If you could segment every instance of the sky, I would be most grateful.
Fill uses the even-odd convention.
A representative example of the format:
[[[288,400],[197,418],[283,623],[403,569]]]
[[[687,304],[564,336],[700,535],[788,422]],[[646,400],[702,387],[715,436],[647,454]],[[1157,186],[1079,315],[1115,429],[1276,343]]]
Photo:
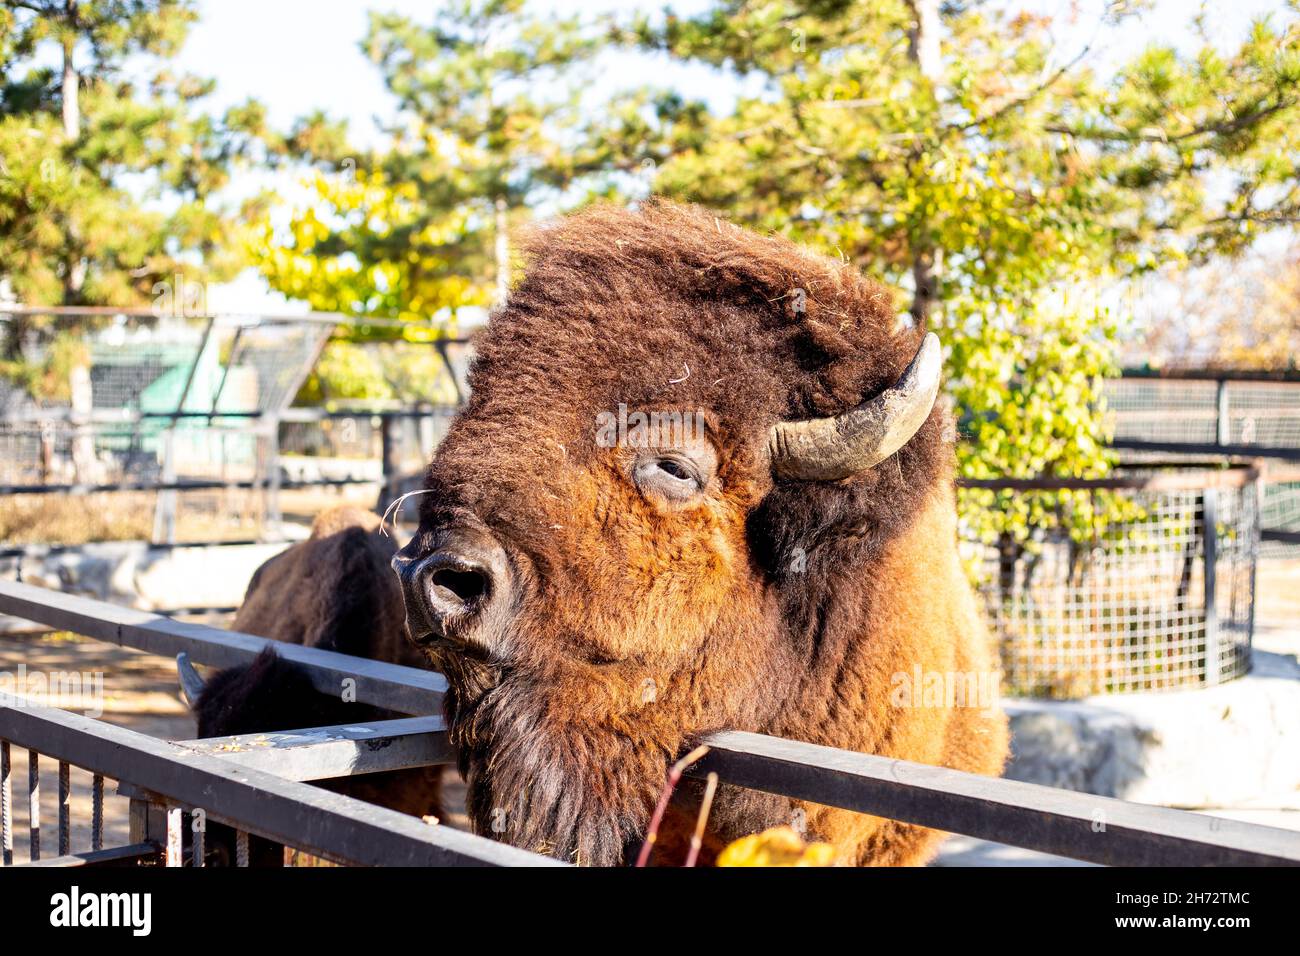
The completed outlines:
[[[297,117],[318,109],[348,120],[350,131],[358,145],[371,146],[381,137],[372,118],[391,113],[391,101],[376,69],[360,50],[370,10],[399,13],[427,23],[440,3],[432,0],[200,0],[200,18],[176,61],[183,70],[217,79],[218,90],[213,102],[220,107],[255,97],[267,104],[272,122],[285,127]],[[669,64],[661,57],[621,56],[615,65],[619,85],[633,86],[665,81],[707,86],[709,72]],[[625,0],[534,0],[531,9],[568,16],[611,12],[629,14],[654,5],[630,3]],[[683,16],[709,7],[707,0],[676,0],[673,8]]]
[[[360,50],[369,9],[396,12],[427,21],[438,6],[437,0],[200,0],[200,19],[180,53],[179,66],[218,82],[214,103],[222,107],[255,96],[268,105],[273,122],[283,125],[317,108],[348,119],[353,134],[365,145],[378,136],[371,117],[388,112],[389,98],[375,69]],[[1119,61],[1151,40],[1187,41],[1186,24],[1203,5],[1213,13],[1214,33],[1228,42],[1241,37],[1254,17],[1282,8],[1280,0],[1156,0],[1153,11],[1117,30],[1103,31],[1095,45],[1095,62]],[[1093,25],[1108,0],[1007,0],[1007,5],[1055,15],[1062,28],[1063,55],[1068,56],[1093,33]],[[716,85],[705,71],[677,67],[665,73],[666,61],[654,57],[621,55],[614,66],[619,86],[664,81],[693,86],[692,92],[708,97]],[[662,5],[615,0],[534,0],[533,9],[566,15],[657,10]],[[709,7],[708,0],[676,0],[671,7],[685,16]]]
[[[318,109],[347,120],[352,141],[365,148],[383,140],[375,118],[392,116],[392,101],[359,45],[371,9],[398,12],[426,22],[438,6],[438,0],[199,0],[200,16],[176,62],[180,69],[217,80],[210,106],[215,112],[253,96],[267,105],[272,124],[285,129],[298,117]],[[1121,28],[1096,31],[1095,25],[1109,0],[994,0],[1022,9],[1053,15],[1060,31],[1060,57],[1066,61],[1091,39],[1090,61],[1100,72],[1128,57],[1149,42],[1191,43],[1190,20],[1202,7],[1210,13],[1214,36],[1227,45],[1240,40],[1255,17],[1282,10],[1283,0],[1157,0],[1139,21],[1128,21]],[[705,68],[671,64],[661,57],[618,53],[605,58],[611,88],[668,83],[707,100],[720,110],[736,95],[736,86],[720,80]],[[213,308],[245,311],[294,309],[293,304],[270,292],[256,275],[246,274],[235,282],[209,291]],[[622,0],[533,0],[532,9],[566,15],[660,10],[662,3],[639,4]],[[711,6],[708,0],[675,0],[671,6],[685,16]]]

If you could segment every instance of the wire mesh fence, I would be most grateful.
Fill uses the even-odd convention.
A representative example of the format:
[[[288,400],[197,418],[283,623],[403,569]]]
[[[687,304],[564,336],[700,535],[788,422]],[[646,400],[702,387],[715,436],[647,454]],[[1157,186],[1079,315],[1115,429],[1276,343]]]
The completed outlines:
[[[1064,698],[1137,691],[1157,691],[1216,684],[1243,675],[1249,666],[1259,534],[1259,475],[1252,469],[1227,471],[1130,473],[1113,479],[1036,484],[1032,482],[979,482],[960,490],[959,507],[967,533],[961,546],[976,578],[989,623],[1000,648],[1005,692],[1019,695]],[[990,509],[999,515],[1038,510],[1055,517],[1022,534],[1004,531],[972,540],[971,530]]]
[[[1116,440],[1247,446],[1300,451],[1300,381],[1266,381],[1228,378],[1217,379],[1207,372],[1204,378],[1167,378],[1128,377],[1107,381],[1105,393]],[[1261,527],[1300,533],[1300,482],[1285,480],[1265,483],[1260,504]],[[1261,545],[1262,558],[1300,559],[1300,545],[1265,540]],[[1125,457],[1136,462],[1150,456],[1132,452]],[[1169,452],[1159,452],[1155,457],[1169,458]]]
[[[409,342],[399,338],[354,343],[339,335],[348,320],[331,314],[282,317],[192,316],[95,309],[30,310],[0,311],[0,541],[9,546],[133,539],[164,543],[264,539],[282,534],[284,508],[305,517],[343,495],[373,506],[392,469],[419,472],[465,387],[468,347],[461,341]],[[313,372],[333,359],[345,387],[370,368],[363,401],[333,393],[333,379]],[[309,385],[317,402],[343,411],[290,407]],[[389,413],[410,411],[412,398],[423,401],[424,417]]]

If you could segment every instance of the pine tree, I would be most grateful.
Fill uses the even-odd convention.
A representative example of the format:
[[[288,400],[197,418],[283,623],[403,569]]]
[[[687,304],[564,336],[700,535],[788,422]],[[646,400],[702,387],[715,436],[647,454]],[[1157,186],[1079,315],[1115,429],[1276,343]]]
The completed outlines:
[[[1112,366],[1115,318],[1100,306],[1093,290],[1174,262],[1199,261],[1243,250],[1261,230],[1296,221],[1300,205],[1300,35],[1291,16],[1261,20],[1231,54],[1221,55],[1206,35],[1190,55],[1157,42],[1108,78],[1094,74],[1084,53],[1062,51],[1053,37],[1088,32],[1086,23],[1058,24],[1007,5],[929,0],[724,0],[698,16],[626,23],[623,40],[744,79],[746,94],[726,114],[671,112],[632,148],[653,150],[660,160],[655,189],[837,254],[905,293],[899,310],[939,331],[950,350],[951,387],[963,417],[962,467],[968,476],[1060,474],[1086,476],[1106,467],[1100,379]],[[1143,4],[1111,3],[1107,21],[1138,28]]]
[[[253,101],[213,118],[202,111],[201,100],[212,91],[212,82],[172,72],[168,64],[197,16],[190,0],[8,0],[0,10],[0,275],[21,302],[34,305],[147,305],[162,296],[174,302],[177,279],[189,288],[231,275],[242,263],[243,224],[262,201],[252,198],[244,209],[233,209],[217,201],[233,170],[244,160],[270,161],[279,144],[267,131],[263,108]],[[42,66],[41,54],[52,46],[58,51],[59,69]],[[22,349],[26,337],[20,328],[7,338],[11,355]],[[128,74],[128,63],[145,63],[146,75]]]
[[[272,286],[287,294],[304,296],[319,308],[419,320],[445,310],[504,299],[510,282],[510,231],[537,206],[557,199],[583,172],[573,158],[579,138],[578,85],[574,73],[598,48],[597,38],[576,19],[541,19],[524,13],[522,0],[464,0],[446,7],[427,26],[396,14],[373,14],[362,48],[379,69],[397,104],[397,116],[387,129],[392,142],[380,151],[331,157],[338,165],[333,174],[318,173],[311,181],[311,204],[295,211],[287,233],[266,226],[266,252],[260,268]]]

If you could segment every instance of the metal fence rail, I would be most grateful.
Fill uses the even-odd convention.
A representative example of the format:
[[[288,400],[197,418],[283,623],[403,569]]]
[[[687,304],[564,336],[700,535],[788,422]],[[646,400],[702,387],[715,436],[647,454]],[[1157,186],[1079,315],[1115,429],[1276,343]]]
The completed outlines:
[[[144,789],[166,806],[166,858],[179,865],[183,811],[201,809],[218,822],[335,860],[356,863],[537,863],[541,858],[315,788],[301,782],[349,772],[374,772],[442,763],[451,755],[439,718],[371,722],[364,727],[314,728],[264,736],[257,748],[227,749],[228,740],[167,743],[61,711],[15,705],[0,706],[0,738]],[[1093,862],[1136,865],[1300,865],[1300,833],[1171,810],[731,730],[705,737],[710,752],[691,772],[714,772],[730,784]],[[266,642],[197,625],[180,625],[109,605],[25,586],[0,583],[0,610],[156,653],[188,652],[201,661],[220,664],[246,659]],[[333,690],[342,674],[367,675],[367,701],[397,710],[392,693],[408,703],[427,703],[440,675],[288,645],[276,647],[309,669],[318,688]],[[132,832],[162,845],[161,830],[140,824]]]
[[[273,646],[282,658],[306,666],[317,690],[336,696],[346,680],[357,701],[408,714],[425,715],[441,711],[441,697],[447,686],[445,678],[434,672],[270,640],[258,636],[177,621],[162,616],[15,582],[0,581],[0,612],[54,628],[171,658],[185,651],[195,663],[222,668],[248,663],[267,646]]]
[[[731,730],[704,738],[711,751],[687,772],[698,776],[714,770],[723,780],[736,785],[1081,860],[1112,865],[1170,866],[1205,865],[1300,865],[1300,833],[1075,792]]]
[[[154,793],[167,808],[167,854],[170,865],[179,865],[183,811],[202,810],[207,818],[332,861],[358,865],[558,865],[558,861],[334,793],[260,769],[67,712],[18,702],[0,704],[0,738],[57,759],[62,767],[75,764]],[[201,847],[200,830],[195,830],[195,846]],[[60,834],[67,832],[61,820]]]

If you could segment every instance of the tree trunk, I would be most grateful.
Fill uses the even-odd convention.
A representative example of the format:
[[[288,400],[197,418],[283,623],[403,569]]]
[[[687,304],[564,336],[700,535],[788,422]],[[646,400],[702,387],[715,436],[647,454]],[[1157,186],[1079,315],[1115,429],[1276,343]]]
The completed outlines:
[[[938,301],[937,278],[941,256],[937,250],[917,247],[913,252],[913,261],[912,268],[915,290],[913,303],[910,312],[917,327],[925,328]]]
[[[921,74],[933,84],[937,84],[941,77],[942,68],[939,35],[939,7],[938,0],[906,0],[913,14],[913,25],[909,32],[909,55],[919,68]]]
[[[78,18],[78,0],[67,0],[65,7],[65,31],[62,42],[63,56],[62,85],[62,118],[64,135],[69,142],[75,142],[80,136],[79,79],[74,63]],[[86,273],[86,262],[73,250],[65,261],[63,304],[78,304]],[[70,226],[69,238],[74,239]]]
[[[909,31],[909,57],[916,64],[921,75],[936,91],[942,76],[941,49],[939,39],[939,11],[938,0],[906,0],[913,16],[913,24]],[[914,244],[912,269],[915,288],[914,300],[910,312],[917,327],[925,327],[938,301],[937,277],[942,255],[939,250]],[[914,165],[914,176],[923,172]]]
[[[504,304],[508,296],[509,286],[509,247],[507,205],[504,197],[498,197],[495,201],[495,245],[496,283],[496,299],[498,305]]]
[[[70,140],[78,139],[80,132],[79,89],[79,78],[74,65],[74,58],[78,10],[77,0],[67,0],[65,9],[66,15],[65,33],[63,41],[62,104],[62,115],[64,134]]]

